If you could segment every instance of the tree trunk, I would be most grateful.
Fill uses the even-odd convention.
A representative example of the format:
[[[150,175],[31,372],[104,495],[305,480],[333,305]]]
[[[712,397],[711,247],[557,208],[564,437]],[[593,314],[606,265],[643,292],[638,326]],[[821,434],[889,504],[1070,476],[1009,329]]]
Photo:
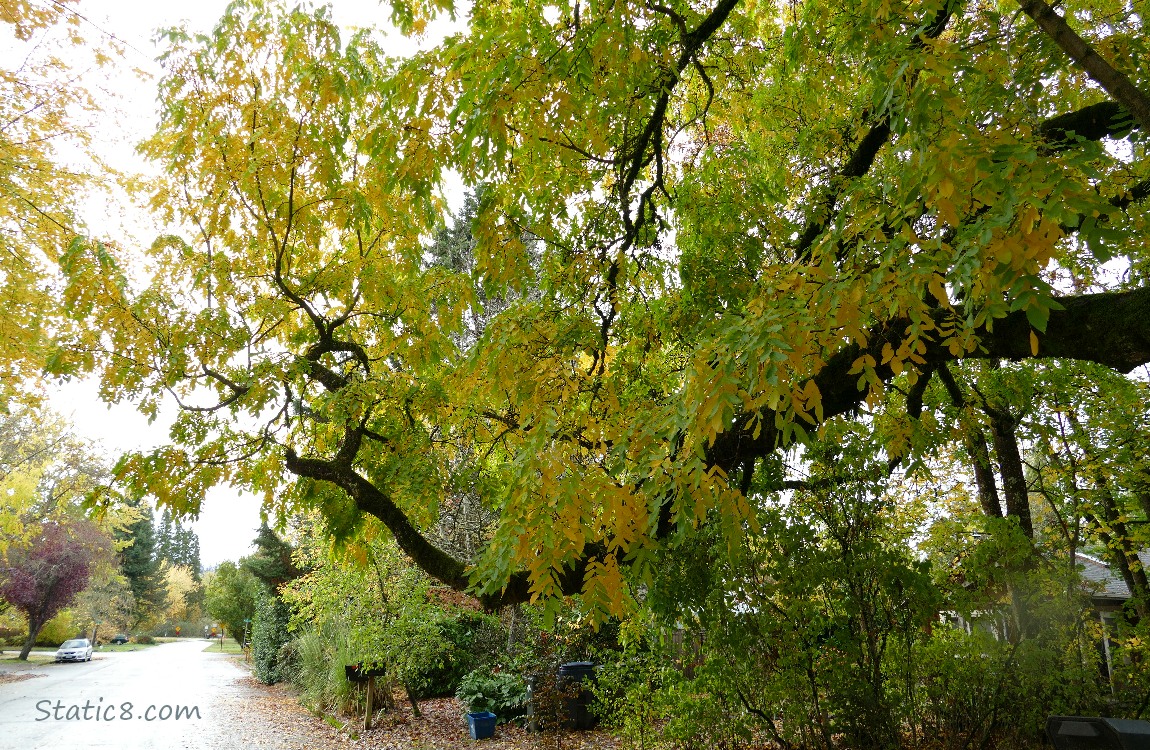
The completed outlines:
[[[1150,519],[1150,470],[1144,467],[1137,473],[1137,479],[1134,484],[1134,493],[1137,498],[1146,519]]]
[[[405,684],[404,688],[411,706],[412,707],[413,717],[418,718],[422,716],[416,695],[416,691],[411,687]]]
[[[992,437],[999,467],[999,471],[1003,481],[1003,495],[1005,500],[1007,515],[1016,517],[1023,532],[1027,538],[1033,540],[1034,534],[1028,491],[1016,435],[1016,422],[1014,418],[996,409],[988,411],[992,421]]]
[[[1061,49],[1113,98],[1127,108],[1144,128],[1150,129],[1150,98],[1137,88],[1127,76],[1116,70],[1067,24],[1066,20],[1042,0],[1019,0],[1019,6]]]
[[[36,639],[44,623],[31,618],[29,620],[29,635],[18,657],[21,661],[26,661],[31,651],[35,644]]]
[[[508,630],[508,634],[506,648],[507,653],[512,653],[516,642],[516,628],[518,621],[521,608],[519,604],[513,604],[510,608],[510,622]]]
[[[988,444],[981,430],[976,425],[964,426],[960,415],[960,424],[963,428],[963,441],[972,462],[980,504],[985,514],[990,517],[999,518],[1003,515],[995,476],[991,467]],[[943,364],[938,369],[938,374],[953,404],[957,409],[964,410],[967,405],[965,397],[947,366]]]
[[[1137,555],[1137,551],[1131,542],[1127,527],[1122,520],[1113,495],[1104,477],[1098,477],[1099,490],[1098,495],[1101,513],[1100,534],[1109,551],[1112,562],[1118,569],[1130,592],[1138,619],[1150,621],[1150,583]]]
[[[1003,517],[1002,509],[995,476],[990,464],[989,449],[984,435],[978,429],[972,428],[964,436],[964,441],[973,461],[973,466],[980,504],[985,514],[990,517],[999,518]]]
[[[1130,592],[1137,616],[1141,621],[1150,617],[1150,583],[1137,555],[1137,550],[1132,543],[1126,523],[1121,520],[1121,514],[1109,485],[1107,473],[1098,464],[1095,465],[1090,473],[1096,487],[1097,509],[1092,514],[1100,536],[1110,555],[1111,563],[1117,567]],[[1074,434],[1083,447],[1092,445],[1088,435],[1072,410],[1067,413],[1067,419]]]

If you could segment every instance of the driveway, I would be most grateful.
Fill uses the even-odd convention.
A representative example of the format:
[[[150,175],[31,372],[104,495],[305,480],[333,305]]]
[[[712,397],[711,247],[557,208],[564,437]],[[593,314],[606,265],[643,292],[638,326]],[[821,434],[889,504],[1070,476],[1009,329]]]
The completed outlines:
[[[36,749],[197,750],[261,750],[265,748],[316,747],[316,737],[294,738],[292,728],[273,726],[259,715],[258,696],[233,656],[203,652],[207,641],[189,640],[131,652],[94,654],[92,662],[36,665],[21,671],[43,676],[0,684],[0,747]]]

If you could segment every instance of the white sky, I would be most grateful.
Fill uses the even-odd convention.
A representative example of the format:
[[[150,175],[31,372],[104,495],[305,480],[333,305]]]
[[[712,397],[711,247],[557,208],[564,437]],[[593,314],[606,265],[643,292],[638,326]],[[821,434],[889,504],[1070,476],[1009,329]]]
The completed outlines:
[[[159,51],[152,41],[155,29],[187,21],[192,32],[209,32],[228,4],[226,0],[201,0],[191,3],[142,2],[135,0],[82,0],[76,10],[86,19],[85,36],[95,37],[102,33],[111,34],[127,46],[124,57],[106,84],[118,97],[120,116],[109,117],[106,131],[95,133],[103,159],[120,168],[138,172],[147,169],[134,155],[133,146],[149,135],[155,123],[155,81],[160,71],[155,59]],[[129,405],[107,406],[100,401],[92,382],[73,382],[60,387],[52,402],[60,413],[73,421],[77,433],[96,442],[114,457],[125,451],[151,448],[166,442],[167,426],[163,417],[152,425]],[[247,555],[259,524],[260,500],[223,486],[207,494],[198,520],[190,524],[200,538],[202,562],[206,568]],[[101,205],[95,212],[101,215],[87,217],[90,227],[99,234],[146,246],[158,230],[147,216],[132,207],[119,208]],[[333,18],[344,27],[386,26],[389,10],[374,0],[333,0]],[[385,38],[396,46],[389,53],[399,55],[415,48],[412,43],[393,31]],[[443,25],[424,44],[447,31]],[[151,78],[131,73],[137,67]]]

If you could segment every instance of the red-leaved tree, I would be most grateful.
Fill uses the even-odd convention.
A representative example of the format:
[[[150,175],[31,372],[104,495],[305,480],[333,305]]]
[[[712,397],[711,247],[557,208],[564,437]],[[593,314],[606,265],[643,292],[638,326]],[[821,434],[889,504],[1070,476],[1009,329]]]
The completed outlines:
[[[0,596],[27,616],[29,624],[29,634],[18,658],[26,660],[42,627],[85,589],[98,556],[106,546],[108,540],[95,526],[85,521],[74,521],[66,524],[48,522],[26,542],[8,549],[7,560],[0,568]]]

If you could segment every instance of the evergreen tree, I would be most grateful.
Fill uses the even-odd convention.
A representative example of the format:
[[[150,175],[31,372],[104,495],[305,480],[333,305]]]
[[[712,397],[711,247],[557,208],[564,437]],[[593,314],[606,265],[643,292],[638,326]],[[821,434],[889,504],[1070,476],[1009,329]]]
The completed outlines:
[[[120,553],[120,565],[135,601],[135,623],[139,623],[164,603],[166,592],[166,587],[161,571],[161,558],[156,555],[156,534],[151,509],[138,500],[134,505],[140,512],[138,520],[122,532],[117,533],[118,541],[131,541]]]
[[[293,546],[281,538],[264,521],[252,543],[257,547],[257,552],[243,561],[243,565],[267,587],[270,593],[275,594],[281,585],[308,572],[296,566],[292,560]]]
[[[185,567],[192,571],[194,577],[198,582],[202,575],[202,564],[200,558],[200,547],[198,537],[194,531],[183,526],[180,521],[172,516],[169,510],[165,508],[162,512],[158,529],[156,533],[156,557],[161,561],[165,560],[174,567]]]
[[[173,524],[170,512],[167,508],[164,508],[161,514],[159,526],[156,530],[155,554],[158,560],[170,560],[172,547],[173,535]]]
[[[266,684],[274,684],[289,677],[287,664],[281,657],[281,649],[290,639],[288,629],[291,613],[291,607],[278,597],[264,592],[258,598],[254,616],[251,623],[252,631],[251,637],[253,670],[255,677]]]
[[[183,529],[186,536],[184,555],[185,564],[192,572],[197,581],[201,579],[202,573],[202,565],[200,553],[200,545],[198,536],[192,529]]]
[[[466,191],[463,204],[454,218],[451,226],[444,225],[436,233],[433,243],[428,250],[429,265],[442,267],[455,272],[471,274],[476,271],[475,248],[476,243],[472,230],[478,214],[483,191],[481,186],[479,189]],[[484,298],[481,292],[480,299]]]
[[[539,291],[530,283],[518,291],[506,290],[493,294],[482,273],[476,254],[477,242],[474,231],[484,199],[485,187],[481,185],[474,190],[466,191],[463,204],[453,217],[451,225],[441,225],[425,253],[425,262],[429,268],[469,277],[474,287],[475,303],[466,314],[464,330],[452,336],[460,350],[470,349],[481,337],[492,319],[520,296],[536,297]],[[520,238],[524,243],[528,262],[537,269],[540,258],[537,238],[525,230]]]

